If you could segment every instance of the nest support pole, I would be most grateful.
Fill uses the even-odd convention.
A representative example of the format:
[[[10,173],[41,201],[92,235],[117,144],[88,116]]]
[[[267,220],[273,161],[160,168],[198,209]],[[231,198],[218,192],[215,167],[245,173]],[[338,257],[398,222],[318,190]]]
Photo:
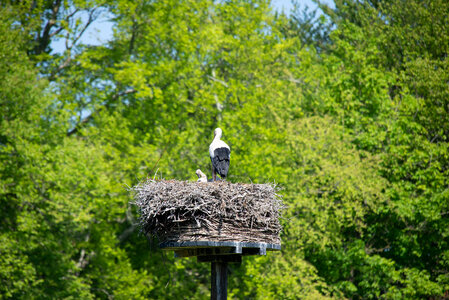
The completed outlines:
[[[228,278],[227,268],[228,262],[220,262],[211,262],[211,300],[227,300],[227,276]]]
[[[173,250],[175,253],[175,257],[197,257],[197,262],[202,262],[211,263],[211,300],[227,300],[227,283],[228,275],[227,268],[229,263],[242,263],[242,256],[259,255],[266,255],[268,251],[278,251],[282,248],[280,244],[259,243],[245,242],[221,241],[195,241],[175,242],[164,242],[159,245],[162,250]]]
[[[206,262],[211,264],[211,299],[225,300],[227,296],[227,268],[229,263],[241,263],[244,256],[255,255],[266,255],[268,251],[279,251],[281,248],[279,235],[282,228],[279,219],[284,208],[281,197],[277,194],[278,188],[273,184],[246,184],[223,182],[204,183],[170,180],[148,180],[139,184],[133,188],[135,201],[140,211],[140,226],[146,235],[159,237],[161,249],[175,251],[175,257],[197,257],[197,262]]]
[[[211,300],[227,300],[228,263],[242,263],[242,254],[233,254],[231,255],[220,255],[202,256],[198,256],[197,259],[200,262],[211,262]]]

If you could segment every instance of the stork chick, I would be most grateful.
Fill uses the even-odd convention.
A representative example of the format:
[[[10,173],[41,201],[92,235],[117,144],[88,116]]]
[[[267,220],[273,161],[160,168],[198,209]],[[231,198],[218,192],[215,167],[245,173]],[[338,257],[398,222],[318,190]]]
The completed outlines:
[[[206,175],[199,169],[196,170],[196,176],[197,174],[198,178],[197,182],[208,182]]]

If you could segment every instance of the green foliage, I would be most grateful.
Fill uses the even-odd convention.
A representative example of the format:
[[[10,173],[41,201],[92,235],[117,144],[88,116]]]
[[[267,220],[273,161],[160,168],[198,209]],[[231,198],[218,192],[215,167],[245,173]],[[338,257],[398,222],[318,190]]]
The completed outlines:
[[[325,16],[317,18],[315,13],[297,11],[289,16],[274,14],[267,1],[135,1],[119,0],[107,2],[85,1],[34,1],[1,5],[0,18],[0,236],[0,298],[83,298],[154,299],[209,298],[209,267],[192,259],[175,259],[157,249],[155,241],[148,241],[136,231],[136,212],[126,188],[149,176],[194,180],[196,168],[209,171],[208,147],[214,127],[223,127],[225,140],[233,148],[229,181],[252,182],[274,181],[282,186],[286,205],[282,252],[244,259],[242,266],[230,266],[229,296],[240,299],[343,299],[410,299],[446,297],[449,286],[449,220],[448,88],[447,29],[448,5],[443,1],[336,1],[334,11],[321,3]],[[114,37],[108,44],[97,46],[84,46],[78,38],[99,12],[108,10],[113,14]],[[62,53],[52,53],[51,41],[65,38],[67,47]]]
[[[28,123],[39,121],[32,113],[33,110],[39,110],[40,104],[46,100],[41,101],[38,97],[40,90],[40,82],[35,80],[34,73],[27,62],[26,56],[23,52],[24,39],[19,29],[13,28],[13,23],[11,19],[12,11],[1,8],[0,43],[1,54],[0,65],[0,109],[1,113],[0,126],[0,141],[1,153],[0,182],[1,190],[0,199],[2,208],[1,212],[0,251],[0,267],[1,297],[16,297],[34,294],[32,289],[38,282],[35,269],[30,262],[28,257],[24,255],[23,242],[24,238],[14,232],[18,225],[20,210],[20,201],[14,191],[17,184],[14,178],[20,178],[24,174],[21,168],[26,159],[19,154],[13,142],[22,138],[18,133],[19,130],[28,132],[31,139],[35,138],[39,133]],[[21,122],[21,118],[26,122]]]
[[[380,204],[378,210],[366,215],[367,226],[362,237],[365,253],[377,258],[380,264],[389,266],[370,279],[371,284],[364,283],[367,277],[356,275],[365,273],[354,267],[357,263],[349,259],[353,274],[349,278],[356,288],[339,287],[350,297],[416,298],[442,296],[447,290],[445,252],[446,245],[447,209],[447,153],[446,113],[442,107],[446,101],[447,86],[439,83],[447,75],[446,66],[447,37],[430,38],[434,29],[441,30],[441,21],[447,14],[447,5],[442,3],[431,3],[392,1],[385,3],[360,3],[349,1],[336,1],[337,9],[330,15],[337,24],[337,28],[331,35],[334,44],[325,60],[331,58],[325,65],[341,67],[330,69],[330,81],[323,86],[324,90],[330,89],[331,108],[328,112],[340,118],[353,137],[353,143],[360,149],[368,150],[379,158],[380,173],[388,182],[380,191],[389,200]],[[315,260],[320,275],[332,273],[330,265],[320,265],[321,255],[314,255],[308,260]],[[352,244],[347,244],[339,256],[350,259]],[[331,257],[331,261],[337,260],[339,251],[326,249],[325,257]],[[432,14],[435,19],[435,29],[428,18]],[[349,277],[342,275],[331,280]],[[397,35],[402,38],[398,43]]]

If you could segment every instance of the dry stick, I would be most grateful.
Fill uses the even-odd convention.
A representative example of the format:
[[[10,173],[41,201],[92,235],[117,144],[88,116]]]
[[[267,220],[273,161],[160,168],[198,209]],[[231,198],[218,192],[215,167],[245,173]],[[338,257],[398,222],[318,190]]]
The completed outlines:
[[[162,237],[166,240],[175,240],[198,239],[203,237],[218,240],[232,240],[236,238],[242,241],[257,241],[278,242],[281,228],[279,220],[283,206],[280,196],[276,193],[278,189],[271,184],[259,185],[220,183],[216,185],[199,185],[195,183],[183,181],[159,181],[149,180],[134,187],[136,204],[141,212],[140,225],[145,234],[152,234]],[[219,224],[213,220],[223,219],[222,235],[217,234]],[[236,193],[241,197],[235,197]]]

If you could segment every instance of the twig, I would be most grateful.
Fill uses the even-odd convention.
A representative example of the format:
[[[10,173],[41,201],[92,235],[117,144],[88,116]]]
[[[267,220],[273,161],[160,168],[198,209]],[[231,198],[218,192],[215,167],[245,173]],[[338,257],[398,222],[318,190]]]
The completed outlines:
[[[204,239],[209,240],[224,241],[235,240],[251,242],[262,242],[275,243],[279,242],[279,235],[282,228],[279,221],[284,206],[280,195],[276,192],[280,189],[274,184],[234,184],[227,182],[216,182],[208,184],[200,184],[193,182],[171,180],[167,181],[163,180],[156,181],[152,178],[133,187],[135,202],[140,211],[140,228],[147,235],[157,235],[161,240],[182,241]]]

